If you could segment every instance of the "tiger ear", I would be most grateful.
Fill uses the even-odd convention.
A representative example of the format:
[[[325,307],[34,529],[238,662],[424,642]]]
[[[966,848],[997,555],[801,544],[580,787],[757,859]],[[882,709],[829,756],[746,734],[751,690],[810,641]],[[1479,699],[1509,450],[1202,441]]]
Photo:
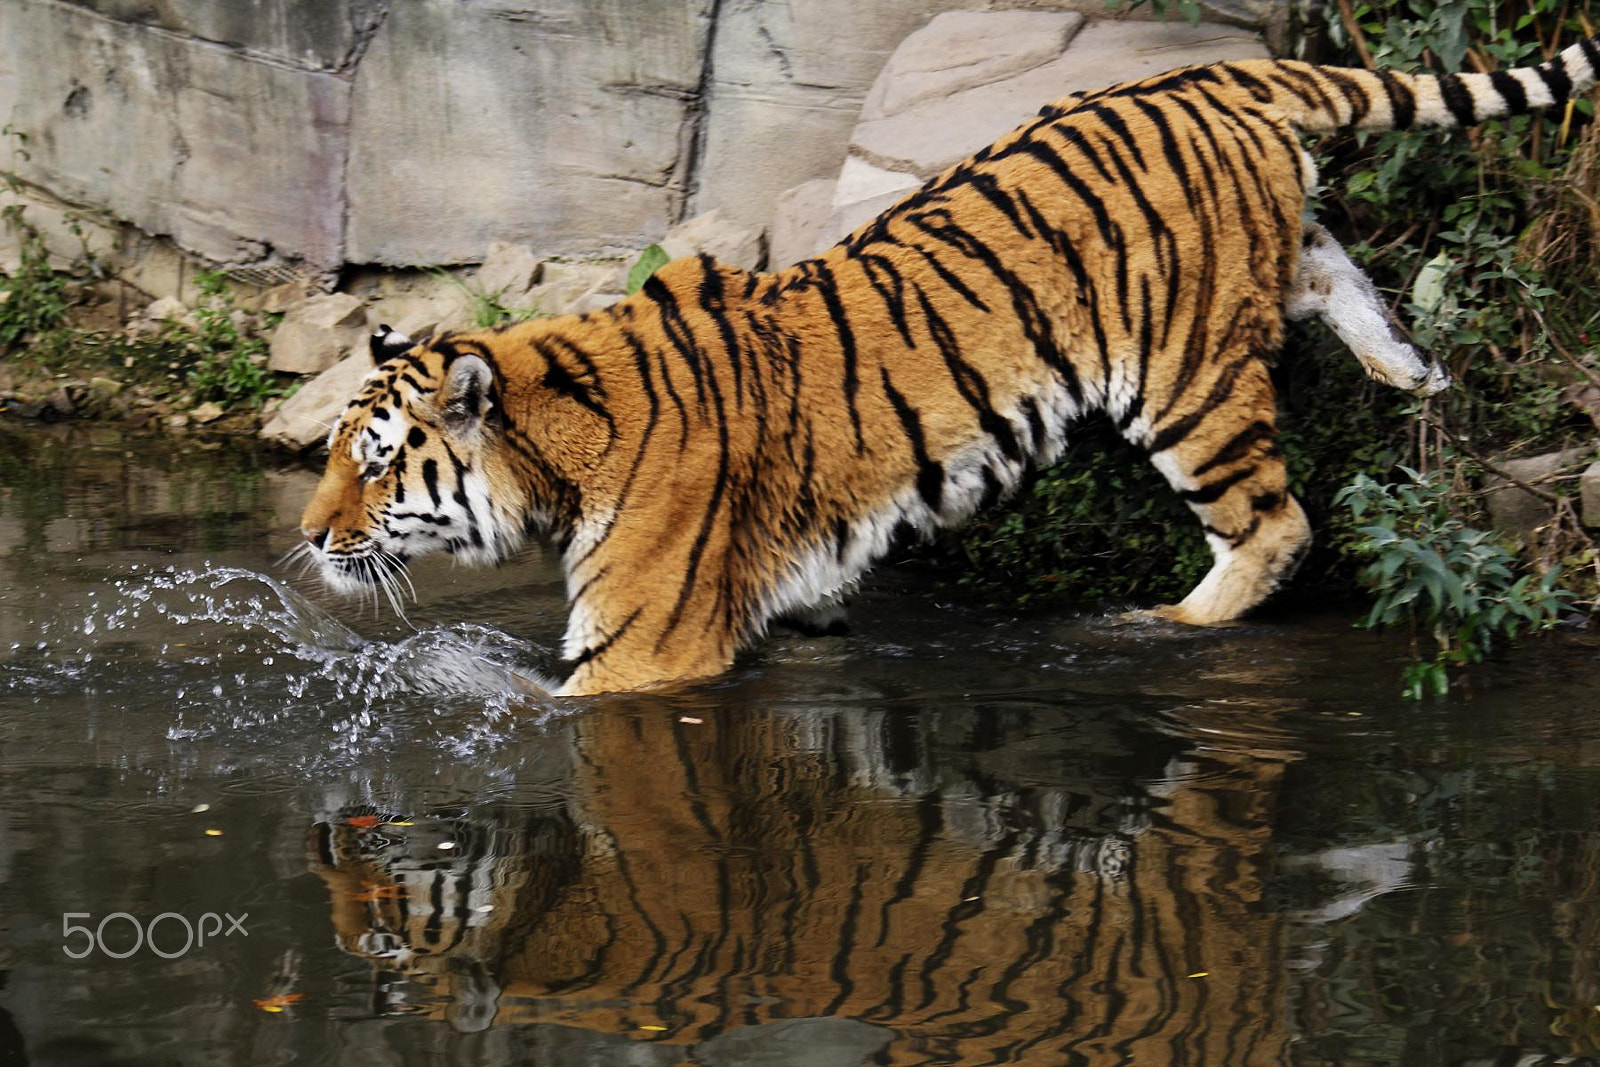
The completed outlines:
[[[385,324],[380,326],[370,337],[370,352],[373,363],[378,365],[403,353],[414,346],[410,338]]]
[[[445,384],[440,390],[438,400],[446,426],[455,434],[465,434],[479,425],[491,406],[490,392],[494,382],[493,371],[483,359],[474,355],[464,355],[454,360],[451,364]]]

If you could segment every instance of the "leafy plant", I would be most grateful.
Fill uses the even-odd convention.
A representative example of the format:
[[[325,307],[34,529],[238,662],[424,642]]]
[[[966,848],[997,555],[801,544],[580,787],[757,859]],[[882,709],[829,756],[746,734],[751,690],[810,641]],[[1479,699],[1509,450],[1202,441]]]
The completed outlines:
[[[13,273],[0,276],[0,355],[26,340],[55,329],[64,321],[74,303],[67,276],[54,270],[47,246],[39,230],[26,218],[24,204],[15,201],[0,208],[0,222],[17,241],[19,248],[19,265]],[[10,142],[11,167],[0,173],[0,179],[14,197],[20,192],[21,183],[15,172],[16,163],[29,159],[27,134],[8,123],[0,131],[0,135]],[[86,249],[77,266],[88,267],[89,259]],[[74,224],[74,232],[83,237]]]
[[[1375,600],[1363,625],[1370,628],[1407,621],[1412,629],[1414,655],[1420,634],[1426,634],[1436,647],[1431,659],[1417,655],[1403,675],[1403,693],[1407,699],[1419,699],[1430,690],[1440,696],[1449,690],[1448,668],[1481,662],[1498,639],[1514,640],[1520,633],[1550,627],[1573,594],[1559,586],[1559,568],[1553,567],[1537,578],[1532,574],[1516,575],[1518,559],[1487,532],[1470,527],[1450,512],[1451,486],[1437,475],[1428,478],[1409,468],[1400,468],[1407,480],[1386,486],[1363,474],[1337,496],[1361,525],[1355,551],[1372,559],[1361,571],[1361,579]]]
[[[63,323],[74,302],[70,294],[68,278],[54,270],[43,237],[27,220],[22,204],[10,204],[0,209],[0,217],[6,229],[17,238],[20,252],[18,268],[9,275],[0,275],[0,355],[35,336],[54,330]]]
[[[1157,18],[1166,19],[1175,11],[1181,14],[1192,24],[1197,25],[1201,18],[1202,10],[1197,0],[1106,0],[1107,10],[1133,11],[1148,3]]]
[[[504,304],[504,288],[490,293],[475,281],[464,280],[440,268],[435,268],[432,272],[436,277],[451,284],[467,295],[471,303],[473,325],[477,328],[488,328],[543,317],[545,313],[536,307],[517,307]]]
[[[187,381],[197,399],[215,401],[227,406],[259,407],[268,397],[284,394],[284,389],[267,367],[268,345],[262,336],[241,330],[231,288],[222,272],[202,272],[196,277],[199,299],[193,313],[197,327],[185,337],[181,331],[171,338],[181,343],[198,359],[187,373]]]
[[[628,272],[625,285],[625,295],[631,295],[639,291],[654,273],[671,260],[660,244],[652,244],[645,248]]]

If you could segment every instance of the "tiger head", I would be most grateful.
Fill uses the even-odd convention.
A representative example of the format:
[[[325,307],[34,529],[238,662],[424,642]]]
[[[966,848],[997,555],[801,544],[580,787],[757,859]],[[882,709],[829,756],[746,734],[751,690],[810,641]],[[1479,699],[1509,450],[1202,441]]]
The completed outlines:
[[[348,593],[392,586],[407,560],[442,550],[469,564],[492,564],[516,550],[530,532],[555,526],[577,497],[573,479],[590,451],[569,439],[552,442],[514,426],[509,418],[500,358],[471,334],[451,334],[421,345],[384,325],[371,338],[374,367],[329,434],[326,470],[302,517],[303,546],[331,588]],[[563,412],[550,411],[544,428],[560,433]]]

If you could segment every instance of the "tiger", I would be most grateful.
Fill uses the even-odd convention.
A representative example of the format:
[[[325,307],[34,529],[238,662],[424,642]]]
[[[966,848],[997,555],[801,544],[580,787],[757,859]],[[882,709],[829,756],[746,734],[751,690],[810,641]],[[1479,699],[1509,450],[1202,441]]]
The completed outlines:
[[[1305,202],[1318,177],[1297,133],[1463,126],[1566,101],[1596,83],[1600,38],[1585,39],[1538,66],[1486,74],[1407,74],[1258,59],[1193,66],[1069,97],[936,177],[817,257],[765,274],[734,268],[703,255],[667,263],[633,295],[604,310],[442,335],[423,344],[383,329],[371,341],[375,367],[329,434],[327,468],[301,519],[305,544],[330,586],[351,591],[387,581],[413,557],[440,550],[473,564],[501,561],[535,531],[550,534],[561,555],[570,609],[562,650],[570,670],[557,695],[583,696],[681,683],[718,674],[777,617],[837,602],[891,546],[955,524],[1016,490],[1030,470],[1056,459],[1073,420],[1099,410],[1146,455],[1199,520],[1214,561],[1184,599],[1149,613],[1180,624],[1214,625],[1246,615],[1290,575],[1311,543],[1310,522],[1288,488],[1269,370],[1291,311],[1340,317],[1350,278],[1321,244],[1315,263],[1305,255]],[[1439,383],[1434,369],[1405,367],[1397,377],[1422,390]]]

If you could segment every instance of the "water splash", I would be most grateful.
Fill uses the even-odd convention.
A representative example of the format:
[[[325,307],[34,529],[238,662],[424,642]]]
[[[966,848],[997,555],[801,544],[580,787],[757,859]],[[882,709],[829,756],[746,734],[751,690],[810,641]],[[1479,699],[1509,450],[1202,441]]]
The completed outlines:
[[[42,639],[24,652],[15,646],[5,685],[13,691],[78,692],[94,703],[163,703],[172,708],[168,739],[187,740],[247,733],[267,743],[282,733],[304,738],[307,729],[326,731],[335,747],[352,752],[427,733],[427,740],[456,752],[493,746],[500,724],[514,711],[545,718],[559,707],[547,694],[553,685],[528,667],[544,654],[526,642],[491,627],[467,624],[425,629],[394,640],[367,639],[277,579],[238,567],[204,566],[141,572],[112,582],[110,597],[91,596],[87,607],[66,607],[37,626]]]

